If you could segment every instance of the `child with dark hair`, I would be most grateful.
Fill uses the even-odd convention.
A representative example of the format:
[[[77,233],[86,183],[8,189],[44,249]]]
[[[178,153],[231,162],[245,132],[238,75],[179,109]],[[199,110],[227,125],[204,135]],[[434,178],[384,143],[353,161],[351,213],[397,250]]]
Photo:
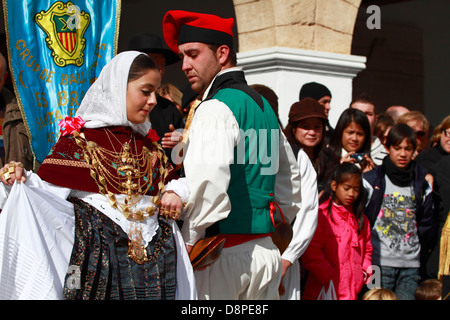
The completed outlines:
[[[340,300],[356,300],[363,286],[370,277],[372,247],[369,222],[364,213],[366,198],[366,192],[362,184],[362,174],[360,169],[353,164],[345,162],[337,166],[331,177],[331,181],[326,187],[320,199],[318,223],[313,239],[302,257],[303,266],[309,273],[302,299],[309,300],[318,299],[321,289],[330,290],[331,285],[335,288],[336,298]]]
[[[369,198],[365,212],[370,222],[372,230],[373,258],[373,264],[379,266],[381,270],[381,286],[394,291],[400,300],[414,300],[414,293],[421,278],[420,268],[435,237],[435,220],[432,202],[432,189],[425,177],[426,171],[412,160],[417,145],[414,130],[405,124],[396,124],[391,128],[386,141],[386,147],[389,155],[383,159],[383,164],[364,174],[365,185],[369,193]]]

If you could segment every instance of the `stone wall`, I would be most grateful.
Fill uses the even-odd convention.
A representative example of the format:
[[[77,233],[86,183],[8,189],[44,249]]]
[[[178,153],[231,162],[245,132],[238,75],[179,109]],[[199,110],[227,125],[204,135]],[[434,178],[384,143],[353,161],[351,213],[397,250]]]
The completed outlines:
[[[233,0],[234,4],[238,30],[240,52],[250,51],[270,47],[285,47],[345,54],[350,54],[353,36],[354,25],[361,0],[237,0]]]

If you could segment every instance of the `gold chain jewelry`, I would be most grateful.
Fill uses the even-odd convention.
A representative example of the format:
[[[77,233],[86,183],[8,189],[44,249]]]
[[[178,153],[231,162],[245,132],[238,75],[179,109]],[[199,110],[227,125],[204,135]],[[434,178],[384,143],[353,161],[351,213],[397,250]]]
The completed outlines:
[[[140,154],[134,154],[131,149],[129,142],[122,143],[111,133],[122,146],[120,152],[116,151],[107,131],[105,130],[114,152],[104,148],[92,141],[87,141],[83,133],[75,132],[73,133],[76,143],[83,151],[84,159],[90,166],[90,175],[96,183],[99,189],[99,193],[105,196],[112,207],[122,212],[123,215],[134,224],[129,233],[129,248],[128,246],[129,257],[139,264],[146,263],[148,260],[146,248],[142,243],[142,232],[135,222],[143,221],[155,213],[154,207],[150,206],[143,210],[134,211],[133,209],[138,202],[141,201],[152,185],[153,179],[153,166],[155,163],[153,154],[147,147],[143,146]],[[161,178],[158,184],[158,190],[157,195],[153,197],[153,203],[158,208],[160,204],[160,195],[165,189],[165,180],[168,174],[166,167],[168,159],[162,148],[156,141],[152,143],[157,149],[157,157],[159,160],[159,166],[158,170]],[[127,196],[123,203],[118,202],[113,191]],[[137,152],[136,142],[133,134],[130,141],[134,140],[135,151]],[[114,190],[109,190],[107,186],[112,186]],[[141,180],[144,180],[144,187],[141,186]]]

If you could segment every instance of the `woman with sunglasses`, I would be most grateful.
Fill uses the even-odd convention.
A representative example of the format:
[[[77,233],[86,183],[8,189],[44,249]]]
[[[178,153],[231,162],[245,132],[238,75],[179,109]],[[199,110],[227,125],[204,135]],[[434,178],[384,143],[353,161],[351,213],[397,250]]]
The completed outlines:
[[[416,158],[417,162],[421,164],[424,168],[431,169],[433,165],[439,161],[442,157],[450,154],[450,114],[442,120],[442,121],[434,130],[432,135],[430,141],[431,148],[424,151]]]
[[[424,114],[418,111],[410,111],[401,116],[396,123],[402,123],[406,124],[411,127],[414,131],[416,136],[417,144],[417,148],[412,158],[414,158],[423,151],[429,147],[429,133],[430,125],[427,119]]]

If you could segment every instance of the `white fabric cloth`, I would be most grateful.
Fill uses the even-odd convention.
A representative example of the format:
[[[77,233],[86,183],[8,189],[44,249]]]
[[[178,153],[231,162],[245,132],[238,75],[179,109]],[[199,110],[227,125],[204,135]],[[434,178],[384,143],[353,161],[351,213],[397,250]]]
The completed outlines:
[[[9,198],[0,216],[0,299],[6,299],[45,300],[62,298],[63,283],[73,245],[74,231],[74,222],[73,205],[69,202],[56,196],[44,189],[29,187],[22,183],[16,183],[13,187]]]
[[[90,86],[77,111],[75,117],[80,116],[86,123],[85,128],[95,128],[111,126],[129,126],[142,135],[146,136],[151,126],[149,120],[142,124],[134,124],[128,121],[126,107],[126,93],[129,70],[132,63],[137,56],[144,53],[136,51],[125,51],[115,56],[102,70],[97,80]]]
[[[212,99],[202,103],[195,113],[190,129],[186,155],[183,163],[190,193],[190,197],[184,211],[184,222],[182,230],[183,237],[187,244],[193,245],[202,238],[206,228],[214,223],[227,217],[231,209],[230,201],[227,194],[230,178],[230,165],[234,160],[234,147],[238,144],[240,136],[239,126],[232,112],[224,103],[217,100]],[[280,129],[278,154],[280,159],[272,159],[278,167],[275,189],[275,201],[281,208],[287,220],[291,223],[301,207],[299,169],[291,148],[284,135]],[[232,68],[221,72],[218,75],[240,69]],[[210,87],[204,92],[204,98],[208,94]]]
[[[289,245],[282,255],[282,259],[287,260],[293,264],[287,271],[281,282],[285,289],[285,294],[281,295],[279,299],[286,300],[300,300],[301,295],[300,280],[300,265],[298,260],[307,248],[313,237],[317,226],[318,212],[318,204],[317,174],[309,158],[302,148],[298,153],[297,160],[300,170],[301,194],[302,204],[300,212],[297,215],[293,225],[293,237]]]
[[[11,191],[0,216],[0,289],[0,299],[37,299],[41,300],[54,299],[61,299],[65,275],[68,269],[74,240],[74,213],[73,206],[69,201],[65,200],[71,190],[52,185],[42,180],[35,174],[29,172],[26,183],[15,183]],[[197,299],[194,274],[181,234],[176,223],[171,221],[177,248],[177,288],[176,299]],[[3,194],[9,194],[2,184]]]
[[[266,237],[243,243],[239,245],[223,249],[218,260],[204,270],[196,271],[196,275],[199,298],[203,300],[279,300],[279,295],[278,290],[281,277],[281,262],[278,248],[274,245],[270,237]]]

